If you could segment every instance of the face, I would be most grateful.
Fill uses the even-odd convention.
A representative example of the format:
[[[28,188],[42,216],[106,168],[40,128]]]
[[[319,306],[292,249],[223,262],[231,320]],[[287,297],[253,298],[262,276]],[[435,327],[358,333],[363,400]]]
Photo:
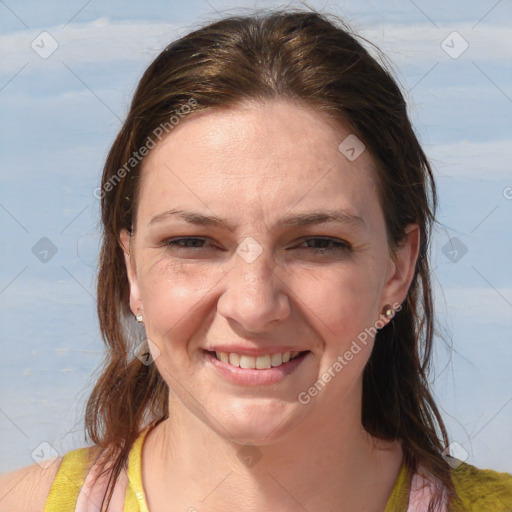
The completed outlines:
[[[227,110],[215,110],[186,119],[153,149],[143,162],[140,195],[131,248],[128,232],[121,232],[130,282],[130,305],[134,314],[142,313],[148,340],[157,348],[155,364],[170,389],[170,410],[185,410],[222,436],[246,443],[273,443],[297,429],[313,428],[317,420],[358,414],[362,389],[362,372],[373,348],[373,326],[385,325],[381,314],[384,304],[399,304],[405,299],[417,256],[418,226],[407,226],[403,247],[393,258],[387,243],[385,220],[378,199],[373,160],[367,150],[351,161],[337,147],[352,132],[311,109],[281,100]]]

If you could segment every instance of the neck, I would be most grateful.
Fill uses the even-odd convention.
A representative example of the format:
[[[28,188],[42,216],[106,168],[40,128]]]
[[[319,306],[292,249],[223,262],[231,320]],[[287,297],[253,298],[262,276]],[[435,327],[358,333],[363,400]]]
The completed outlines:
[[[170,398],[172,417],[161,423],[148,435],[143,456],[151,476],[143,480],[149,508],[152,512],[169,511],[169,503],[173,503],[173,510],[249,511],[256,512],[272,510],[287,511],[306,510],[310,512],[330,510],[358,512],[383,511],[399,471],[402,455],[399,443],[378,441],[363,430],[360,423],[360,400],[330,409],[329,413],[311,415],[297,427],[264,445],[243,445],[227,439],[213,430],[183,406],[179,400]]]

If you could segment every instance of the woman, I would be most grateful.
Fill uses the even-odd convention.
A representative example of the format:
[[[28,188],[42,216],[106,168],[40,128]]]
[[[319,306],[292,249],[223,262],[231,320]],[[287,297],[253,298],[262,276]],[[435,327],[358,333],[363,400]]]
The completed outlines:
[[[342,22],[314,12],[278,11],[261,16],[227,18],[198,30],[169,45],[148,68],[140,82],[126,120],[108,155],[100,190],[104,231],[98,282],[98,314],[108,352],[104,370],[87,404],[86,429],[95,447],[72,451],[43,471],[28,470],[35,491],[14,491],[6,497],[9,510],[81,511],[96,510],[169,512],[180,511],[446,511],[451,510],[508,511],[512,510],[512,475],[479,469],[446,456],[450,441],[426,380],[433,340],[433,310],[428,260],[431,225],[435,218],[436,192],[431,169],[409,122],[404,99],[392,77],[364,48]],[[31,495],[25,508],[19,508],[21,494]]]

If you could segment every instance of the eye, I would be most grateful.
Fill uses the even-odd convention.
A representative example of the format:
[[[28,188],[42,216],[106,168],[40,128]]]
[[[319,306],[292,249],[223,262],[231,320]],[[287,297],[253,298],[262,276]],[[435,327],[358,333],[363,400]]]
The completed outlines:
[[[300,245],[293,247],[296,249],[303,250],[307,250],[317,254],[326,254],[344,252],[351,252],[351,245],[341,240],[321,237],[312,237],[302,241]],[[214,246],[204,246],[209,241],[205,238],[195,237],[180,237],[166,240],[164,244],[174,250],[184,250],[205,249],[209,250],[214,249]]]
[[[165,246],[180,250],[181,249],[200,249],[204,248],[202,244],[203,244],[207,241],[205,238],[191,237],[183,237],[181,238],[170,239],[165,241]]]
[[[319,245],[319,247],[310,247],[312,246],[305,247],[297,246],[298,249],[303,250],[310,250],[316,253],[320,254],[324,254],[336,252],[351,252],[351,246],[347,243],[341,240],[327,238],[315,237],[303,240],[302,244],[308,244],[313,243],[313,245]]]

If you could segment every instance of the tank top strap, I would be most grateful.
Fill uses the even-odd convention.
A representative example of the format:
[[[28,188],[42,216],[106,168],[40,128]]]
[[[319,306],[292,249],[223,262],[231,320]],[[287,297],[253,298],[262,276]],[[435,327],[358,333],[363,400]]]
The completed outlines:
[[[428,506],[437,488],[435,479],[428,479],[421,475],[424,471],[420,466],[419,470],[413,476],[411,483],[407,512],[424,512],[428,510]],[[443,491],[443,496],[439,511],[440,512],[447,512],[447,506],[446,493]]]
[[[116,481],[111,501],[107,512],[148,512],[142,485],[141,472],[141,457],[142,445],[150,427],[146,427],[139,435],[132,447],[128,457],[128,468],[123,467]],[[111,475],[111,470],[100,475],[100,460],[98,459],[91,467],[86,476],[76,502],[74,512],[102,512]]]
[[[87,447],[71,451],[64,455],[48,495],[45,505],[44,512],[101,512],[105,505],[108,486],[111,476],[111,470],[101,474],[101,460],[94,447]],[[129,455],[130,461],[130,475],[124,467],[116,481],[108,512],[139,512],[146,507],[141,507],[141,500],[145,504],[140,478],[140,454],[141,444],[144,434],[136,442]],[[131,481],[132,474],[138,475],[134,480],[138,485],[134,486]]]
[[[74,512],[101,512],[103,503],[106,498],[107,490],[111,475],[110,471],[100,475],[100,468],[99,463],[95,463],[88,472],[78,496]],[[127,476],[126,471],[124,467],[116,481],[112,497],[108,510],[110,512],[124,512],[124,508],[127,483]]]
[[[151,424],[140,432],[129,453],[127,467],[123,467],[116,481],[111,501],[107,512],[148,512],[147,506],[142,485],[141,470],[141,463],[142,447],[147,434],[151,428]],[[102,512],[101,508],[106,494],[111,475],[110,471],[100,474],[100,462],[98,459],[88,472],[79,495],[74,512]]]
[[[64,510],[73,511],[89,468],[93,461],[90,448],[81,448],[69,452],[64,455],[62,459],[57,473],[51,486],[45,505],[44,512],[61,512]]]

